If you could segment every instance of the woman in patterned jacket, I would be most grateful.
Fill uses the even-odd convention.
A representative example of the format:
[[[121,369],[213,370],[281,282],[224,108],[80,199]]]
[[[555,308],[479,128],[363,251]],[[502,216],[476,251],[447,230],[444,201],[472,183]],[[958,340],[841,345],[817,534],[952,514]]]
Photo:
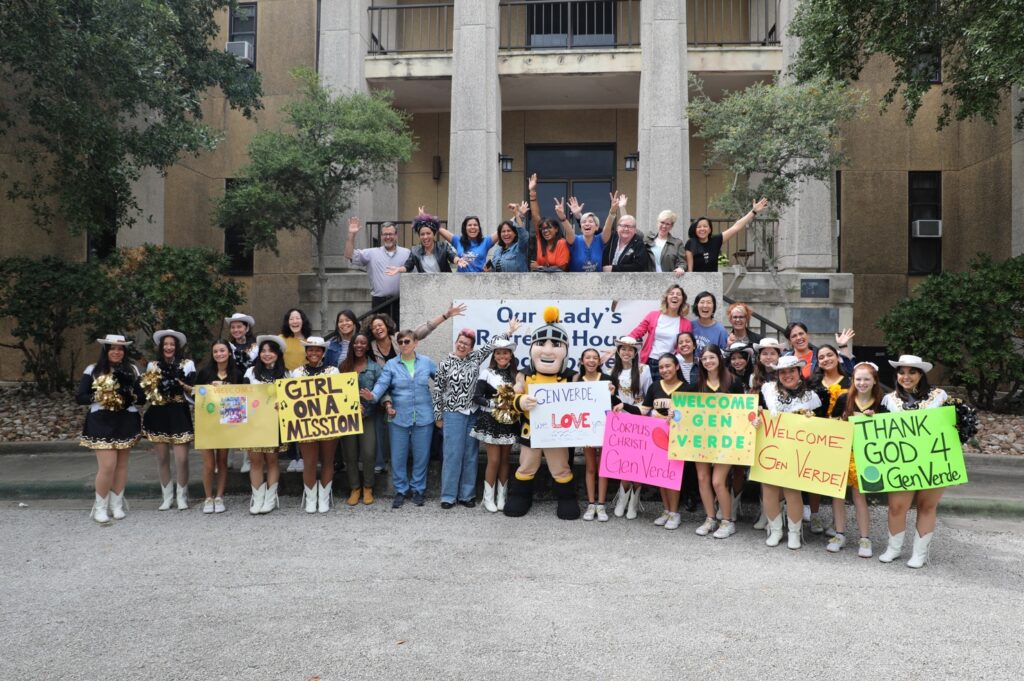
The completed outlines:
[[[435,380],[434,394],[435,412],[440,414],[437,425],[443,428],[444,452],[442,468],[441,497],[442,508],[449,509],[456,503],[471,508],[475,506],[475,487],[477,476],[479,441],[469,435],[475,423],[477,407],[473,400],[482,362],[494,349],[494,341],[508,339],[519,327],[519,322],[513,318],[506,334],[500,334],[484,345],[475,349],[475,332],[471,329],[463,329],[456,340],[453,352],[440,363]]]

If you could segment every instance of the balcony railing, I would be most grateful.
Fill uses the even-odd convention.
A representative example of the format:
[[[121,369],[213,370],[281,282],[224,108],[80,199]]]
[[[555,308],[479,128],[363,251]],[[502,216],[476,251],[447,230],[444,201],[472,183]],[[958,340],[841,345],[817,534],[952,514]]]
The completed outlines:
[[[499,8],[499,50],[516,50],[634,48],[640,45],[641,0],[501,0]],[[370,38],[369,55],[410,53],[451,52],[453,48],[454,2],[376,5],[369,7]],[[779,45],[777,25],[779,0],[687,0],[687,39],[690,46]]]

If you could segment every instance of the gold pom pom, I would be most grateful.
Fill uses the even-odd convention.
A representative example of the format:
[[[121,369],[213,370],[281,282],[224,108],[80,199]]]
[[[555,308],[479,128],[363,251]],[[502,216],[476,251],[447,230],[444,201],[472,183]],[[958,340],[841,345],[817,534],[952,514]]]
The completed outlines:
[[[554,306],[549,306],[544,309],[543,316],[544,321],[549,324],[558,322],[559,320],[560,312],[558,308]]]
[[[164,395],[159,391],[159,387],[162,376],[162,372],[157,367],[146,371],[140,379],[140,383],[146,396],[147,401],[152,405],[165,405],[167,401]]]

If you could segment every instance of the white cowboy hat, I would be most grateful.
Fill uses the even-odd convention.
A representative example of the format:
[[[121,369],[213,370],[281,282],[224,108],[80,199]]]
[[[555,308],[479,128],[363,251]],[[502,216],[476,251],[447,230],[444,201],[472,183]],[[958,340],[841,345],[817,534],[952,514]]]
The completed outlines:
[[[328,346],[328,342],[324,338],[317,336],[309,336],[305,341],[301,341],[301,345],[305,347],[317,347],[322,348],[326,350]]]
[[[282,337],[275,335],[258,335],[256,341],[257,347],[261,347],[264,342],[271,342],[278,346],[278,347],[282,355],[286,350],[286,345],[284,340]]]
[[[115,345],[128,346],[133,344],[133,341],[126,340],[124,336],[116,334],[107,334],[103,339],[96,339],[99,344],[106,345]]]
[[[615,340],[615,345],[620,345],[629,347],[636,348],[640,345],[640,342],[636,339],[630,336],[622,336]]]
[[[763,339],[759,342],[754,344],[753,348],[755,352],[759,352],[761,349],[768,348],[772,348],[781,351],[782,347],[777,339],[768,337]]]
[[[922,360],[919,356],[911,355],[901,355],[897,361],[889,360],[889,364],[894,368],[905,367],[910,367],[915,368],[925,373],[929,372],[933,368],[933,364]]]
[[[177,340],[179,348],[183,347],[187,341],[186,335],[181,332],[171,329],[157,330],[153,335],[153,341],[155,345],[159,347],[161,345],[163,338],[170,336],[175,338]]]
[[[769,368],[774,371],[779,371],[792,368],[801,368],[806,365],[806,361],[798,358],[792,355],[781,356],[775,365],[769,365]]]
[[[736,342],[729,346],[724,352],[725,356],[728,357],[735,353],[744,353],[750,358],[753,356],[753,350],[749,344],[741,342]]]
[[[493,346],[493,350],[507,350],[513,353],[517,350],[517,343],[510,339],[499,339],[494,341]]]
[[[225,317],[224,320],[229,326],[233,322],[239,321],[245,323],[251,329],[255,323],[254,317],[242,313],[236,312],[229,317]]]

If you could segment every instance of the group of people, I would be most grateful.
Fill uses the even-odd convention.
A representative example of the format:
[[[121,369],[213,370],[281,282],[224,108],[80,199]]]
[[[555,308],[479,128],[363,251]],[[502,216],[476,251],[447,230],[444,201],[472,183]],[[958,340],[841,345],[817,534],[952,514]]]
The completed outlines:
[[[889,363],[897,370],[896,389],[884,393],[874,363],[853,361],[851,329],[835,334],[835,343],[812,346],[806,325],[795,321],[784,330],[788,348],[773,338],[762,338],[749,329],[751,308],[736,302],[727,310],[728,328],[716,321],[717,299],[705,291],[695,297],[692,317],[684,288],[672,283],[653,310],[609,352],[587,347],[578,354],[578,372],[568,372],[569,337],[554,313],[530,336],[528,368],[517,370],[515,334],[519,321],[478,347],[473,329],[459,331],[452,352],[438,362],[417,352],[418,342],[466,308],[455,305],[415,329],[398,330],[387,314],[372,314],[361,327],[351,311],[339,313],[331,340],[311,335],[308,319],[300,309],[287,311],[279,335],[253,335],[254,318],[239,312],[225,319],[229,337],[212,342],[207,362],[199,370],[185,355],[186,336],[170,328],[152,334],[157,356],[142,371],[126,357],[132,342],[116,334],[99,339],[100,357],[84,371],[76,398],[89,409],[80,443],[96,451],[98,468],[92,517],[100,524],[125,517],[128,452],[143,436],[153,441],[163,494],[160,510],[188,508],[188,445],[194,438],[190,402],[195,385],[270,382],[284,378],[349,372],[357,374],[364,432],[341,438],[300,443],[305,512],[321,514],[332,509],[336,451],[340,447],[348,480],[350,506],[374,503],[375,476],[389,467],[395,493],[391,508],[425,504],[428,466],[435,429],[443,435],[440,507],[477,506],[477,453],[486,448],[486,466],[480,498],[486,511],[515,517],[528,513],[542,456],[548,462],[560,518],[607,521],[610,515],[635,519],[641,513],[642,486],[617,480],[617,497],[608,505],[608,479],[598,476],[601,448],[584,447],[586,508],[580,513],[570,451],[531,448],[529,414],[535,403],[527,387],[536,382],[609,381],[613,410],[670,419],[673,392],[758,394],[762,410],[837,418],[943,406],[949,397],[927,382],[931,364],[909,354]],[[680,504],[703,507],[704,519],[694,531],[723,540],[735,534],[740,500],[748,484],[745,467],[687,462],[681,489],[659,489],[662,510],[653,523],[671,531],[681,526]],[[804,529],[828,534],[827,551],[838,552],[848,544],[845,499],[832,499],[833,525],[826,529],[818,512],[820,497],[761,484],[761,511],[754,527],[767,531],[766,545],[778,546],[787,528],[789,549],[801,548]],[[889,494],[888,542],[879,560],[889,563],[902,553],[909,505],[916,500],[917,516],[910,567],[925,565],[942,489]],[[279,458],[287,445],[248,450],[251,514],[266,514],[278,508]],[[204,513],[223,513],[227,450],[203,451]],[[869,513],[851,461],[850,482],[860,557],[872,557]],[[512,476],[509,459],[515,444],[519,444],[519,467]]]

